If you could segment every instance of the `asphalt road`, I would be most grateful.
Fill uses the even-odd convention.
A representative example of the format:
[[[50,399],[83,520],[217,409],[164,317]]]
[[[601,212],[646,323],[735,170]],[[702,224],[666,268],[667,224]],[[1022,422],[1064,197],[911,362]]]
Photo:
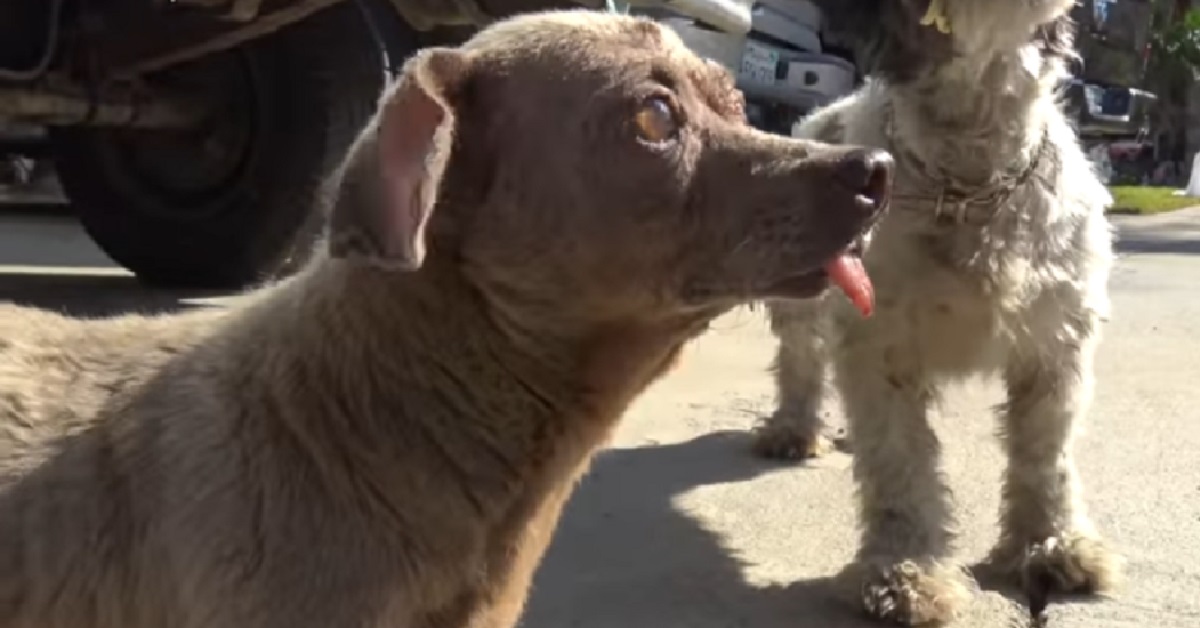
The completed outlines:
[[[718,322],[714,331],[691,347],[681,368],[638,403],[575,496],[536,583],[524,624],[527,628],[869,628],[853,610],[834,599],[828,581],[852,555],[856,538],[848,457],[839,453],[806,467],[771,464],[750,456],[747,429],[772,406],[770,381],[764,372],[773,346],[760,315],[742,310]],[[1129,558],[1129,582],[1118,598],[1099,602],[1057,601],[1050,609],[1051,628],[1193,628],[1200,625],[1200,209],[1158,217],[1120,219],[1124,255],[1111,282],[1116,307],[1100,358],[1098,397],[1079,450],[1091,508],[1098,525]],[[229,300],[218,295],[147,292],[100,254],[67,216],[25,213],[0,216],[0,298],[89,315],[126,310],[157,311],[184,306],[220,306]],[[989,406],[1000,399],[994,382],[975,382],[952,391],[937,418],[963,525],[962,556],[970,564],[983,556],[994,538],[1001,462]],[[1025,625],[1025,611],[1001,592],[985,587],[960,625],[987,628]]]

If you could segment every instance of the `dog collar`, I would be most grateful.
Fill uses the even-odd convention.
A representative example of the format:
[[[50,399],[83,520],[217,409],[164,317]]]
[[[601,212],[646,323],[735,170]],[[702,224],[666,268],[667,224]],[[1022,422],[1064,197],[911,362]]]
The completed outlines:
[[[948,225],[983,225],[989,223],[1014,192],[1035,176],[1048,183],[1054,166],[1054,149],[1047,126],[1043,131],[1041,140],[1029,163],[1017,173],[1003,176],[995,183],[967,192],[953,190],[944,183],[937,194],[916,194],[894,193],[891,198],[896,205],[916,211],[931,213],[936,223]],[[885,132],[890,149],[895,153],[901,150],[895,137],[893,111],[889,102],[885,112]],[[903,151],[906,158],[919,163],[919,159],[909,151]]]

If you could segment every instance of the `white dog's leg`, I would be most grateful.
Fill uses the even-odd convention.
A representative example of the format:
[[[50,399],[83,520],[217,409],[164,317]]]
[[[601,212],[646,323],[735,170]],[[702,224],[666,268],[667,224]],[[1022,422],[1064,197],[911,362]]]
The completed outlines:
[[[1086,512],[1079,474],[1074,461],[1071,442],[1091,402],[1094,376],[1093,362],[1099,338],[1092,333],[1072,343],[1045,339],[1035,355],[1016,353],[1006,368],[1008,399],[1002,413],[1004,440],[1009,461],[1003,487],[1000,540],[991,558],[992,564],[1023,583],[1029,591],[1096,592],[1110,591],[1118,582],[1123,561],[1105,545]]]
[[[854,474],[858,484],[863,531],[857,561],[844,575],[858,590],[863,607],[873,617],[902,625],[917,625],[950,621],[969,600],[974,586],[968,574],[951,560],[955,526],[950,493],[940,470],[940,444],[926,418],[933,390],[918,359],[897,348],[865,343],[857,346],[846,345],[836,352],[836,379],[846,412],[854,451]],[[871,325],[886,329],[898,328],[878,320]]]
[[[755,431],[755,450],[764,457],[787,459],[802,459],[818,456],[828,451],[830,444],[821,434],[823,423],[819,415],[824,389],[825,364],[824,343],[818,312],[813,303],[779,302],[768,306],[772,330],[778,341],[773,371],[777,394],[777,408]]]

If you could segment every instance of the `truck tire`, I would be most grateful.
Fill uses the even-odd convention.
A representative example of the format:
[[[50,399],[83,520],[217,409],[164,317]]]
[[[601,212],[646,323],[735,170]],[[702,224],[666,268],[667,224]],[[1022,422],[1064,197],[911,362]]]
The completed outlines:
[[[355,2],[343,2],[262,39],[170,69],[153,78],[156,85],[213,96],[213,106],[198,129],[161,131],[72,127],[51,129],[51,144],[62,186],[89,235],[107,255],[150,285],[178,288],[235,289],[269,279],[293,268],[306,256],[321,222],[318,207],[324,181],[372,113],[386,78],[383,53]]]

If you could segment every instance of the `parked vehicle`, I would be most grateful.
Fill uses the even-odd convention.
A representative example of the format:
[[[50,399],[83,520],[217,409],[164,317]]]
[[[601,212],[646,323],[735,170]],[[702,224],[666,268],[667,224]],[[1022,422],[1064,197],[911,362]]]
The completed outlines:
[[[62,188],[89,234],[108,255],[149,282],[170,285],[228,287],[245,285],[283,265],[298,234],[307,225],[321,179],[367,117],[384,80],[382,54],[357,3],[310,0],[12,0],[0,4],[0,122],[9,125],[9,139],[0,152],[41,151],[53,158]],[[12,127],[41,126],[40,147],[27,136],[12,140]]]
[[[724,29],[717,29],[702,20],[685,16],[672,9],[649,10],[645,11],[675,29],[694,51],[720,62],[736,73],[738,86],[745,94],[750,122],[763,129],[789,135],[794,122],[814,108],[828,103],[854,89],[860,78],[845,52],[830,46],[824,36],[821,10],[809,0],[747,0],[741,3],[749,20],[728,23]]]
[[[746,94],[751,123],[785,135],[802,115],[852,90],[861,79],[848,55],[826,37],[817,5],[806,0],[9,0],[0,4],[0,159],[12,154],[11,180],[35,182],[47,179],[29,165],[29,158],[53,160],[62,190],[90,236],[112,258],[149,283],[168,286],[237,288],[288,270],[306,255],[321,221],[312,208],[321,193],[324,179],[371,113],[388,74],[419,46],[458,43],[488,21],[525,11],[571,6],[635,12],[652,16],[676,30],[691,47],[731,68]],[[1115,116],[1111,98],[1104,97],[1099,114]]]
[[[1081,0],[1072,14],[1077,26],[1081,63],[1075,76],[1063,87],[1068,114],[1075,122],[1082,141],[1103,179],[1113,184],[1147,183],[1153,181],[1155,172],[1159,171],[1153,123],[1158,105],[1158,96],[1142,88],[1147,68],[1153,7],[1151,0]]]

